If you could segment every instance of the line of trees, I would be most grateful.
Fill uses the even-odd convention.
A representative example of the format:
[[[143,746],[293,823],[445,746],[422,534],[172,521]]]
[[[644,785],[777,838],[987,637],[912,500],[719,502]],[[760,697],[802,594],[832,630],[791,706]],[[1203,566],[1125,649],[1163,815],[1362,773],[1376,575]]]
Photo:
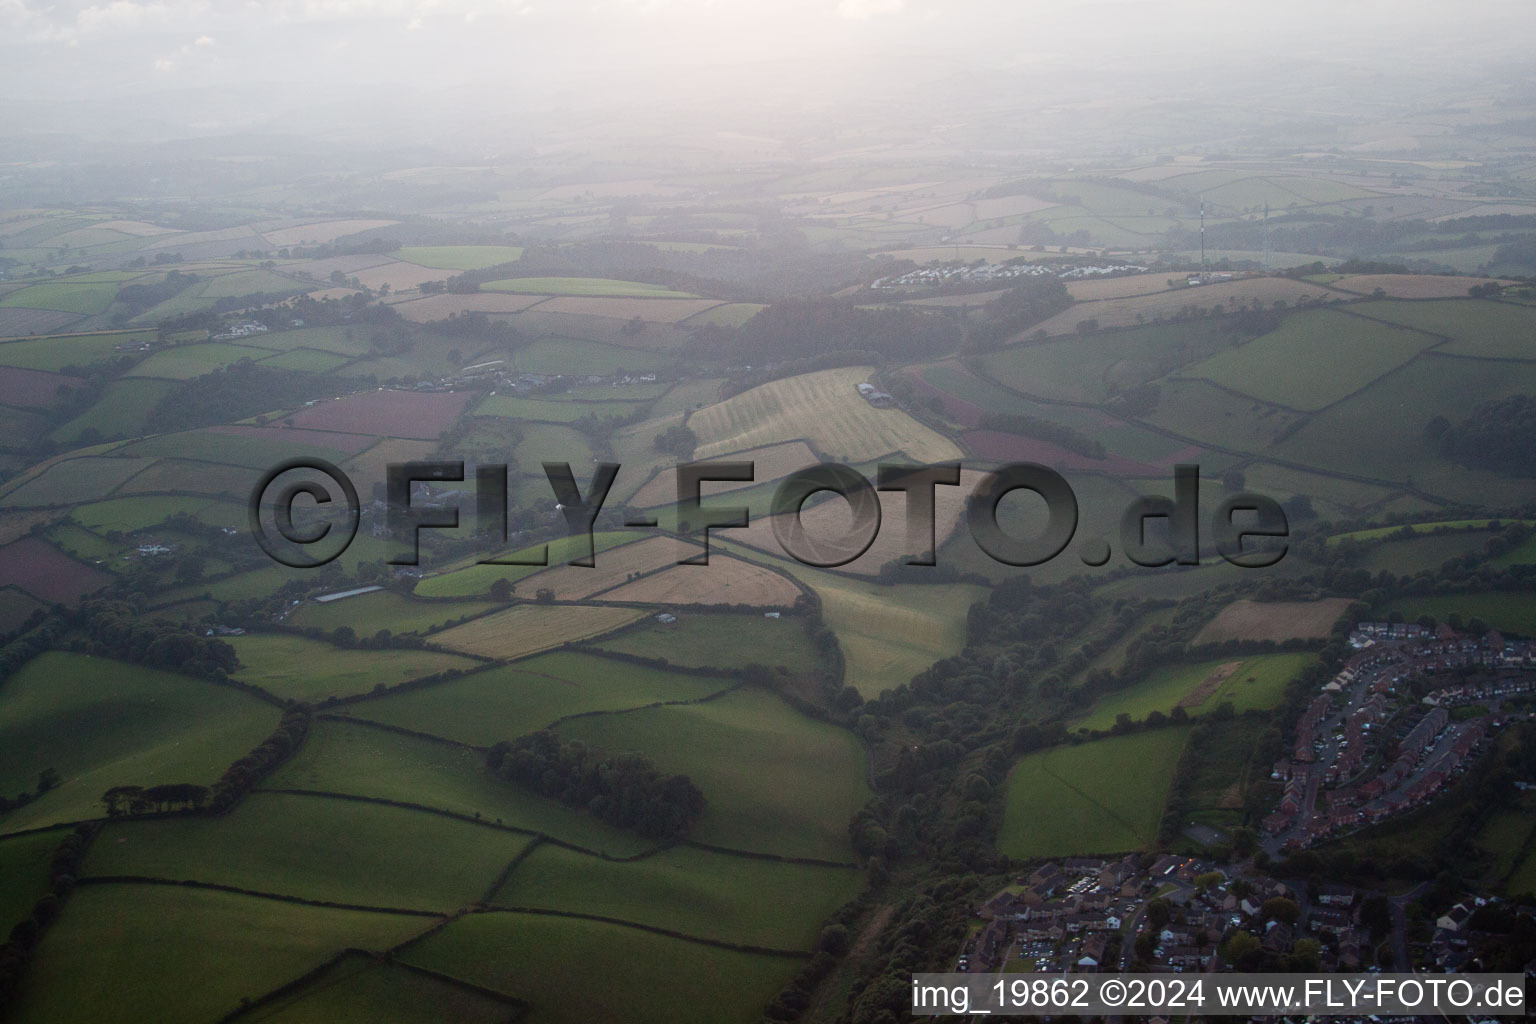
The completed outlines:
[[[232,764],[215,784],[208,798],[210,810],[224,812],[302,745],[312,720],[308,708],[294,707],[285,712],[276,730],[260,745]]]
[[[983,416],[980,424],[983,429],[1028,436],[1053,443],[1067,450],[1091,459],[1100,460],[1106,458],[1106,451],[1102,443],[1068,426],[1025,414],[988,413]]]
[[[44,932],[56,918],[63,902],[74,889],[82,858],[99,829],[98,823],[84,823],[67,834],[53,853],[49,867],[49,891],[40,896],[33,906],[30,915],[14,925],[9,933],[7,941],[0,945],[0,1016],[13,1003],[24,973],[34,951]]]
[[[686,775],[665,775],[655,769],[650,760],[637,752],[603,756],[579,741],[562,742],[556,733],[545,730],[498,743],[486,753],[486,766],[501,779],[519,784],[569,806],[584,809],[609,825],[631,829],[648,838],[670,841],[686,834],[705,809],[705,797]]]

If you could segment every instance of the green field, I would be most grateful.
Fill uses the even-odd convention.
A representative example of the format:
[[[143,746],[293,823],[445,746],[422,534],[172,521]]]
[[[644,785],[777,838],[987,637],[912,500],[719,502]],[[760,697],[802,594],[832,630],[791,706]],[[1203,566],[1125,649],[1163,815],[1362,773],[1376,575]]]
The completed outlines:
[[[815,672],[821,665],[817,653],[810,643],[804,628],[797,619],[771,619],[758,615],[720,615],[683,613],[675,624],[665,625],[648,618],[634,628],[598,642],[600,648],[643,657],[664,659],[676,666],[738,668],[754,663],[770,666],[782,666],[796,673]]]
[[[50,890],[50,860],[56,848],[68,833],[62,829],[9,838],[0,841],[0,878],[5,881],[0,887],[0,931],[9,936],[12,927],[30,915],[36,901]]]
[[[285,699],[312,700],[367,692],[376,685],[389,685],[453,669],[469,670],[479,664],[471,659],[437,652],[397,649],[375,650],[344,649],[323,642],[285,634],[261,634],[230,638],[243,666],[233,677],[259,686]]]
[[[60,461],[5,495],[0,502],[7,506],[39,506],[73,504],[101,499],[130,478],[150,465],[153,459],[126,457],[84,457]]]
[[[347,357],[315,349],[303,348],[296,348],[259,360],[260,364],[266,367],[318,373],[324,373],[336,369],[349,361]]]
[[[1018,345],[982,358],[985,369],[997,382],[1026,393],[1065,400],[1101,402],[1118,392],[1133,388],[1216,352],[1230,344],[1230,339],[1216,322],[1153,325],[1042,344]]]
[[[520,372],[537,374],[600,375],[608,376],[623,372],[634,373],[652,371],[671,364],[674,360],[659,353],[575,339],[540,339],[517,351],[513,362]]]
[[[400,966],[359,954],[350,956],[292,994],[280,998],[238,1018],[244,1024],[377,1024],[386,1020],[393,1024],[441,1024],[444,1020],[462,1024],[507,1024],[520,1005],[463,985],[455,984]]]
[[[131,332],[33,338],[0,343],[0,365],[56,372],[67,366],[83,367],[118,356],[116,345],[140,342],[154,338],[153,332]]]
[[[82,870],[89,875],[127,875],[218,883],[255,891],[357,905],[448,912],[479,899],[504,868],[530,841],[527,836],[414,810],[360,802],[283,794],[251,793],[231,813],[220,817],[189,817],[114,825],[94,844]]]
[[[1155,838],[1174,771],[1189,734],[1189,727],[1169,728],[1050,749],[1025,756],[1010,773],[998,847],[1004,855],[1018,859],[1113,853],[1146,848]]]
[[[1156,669],[1143,681],[1100,698],[1087,716],[1073,723],[1074,728],[1105,730],[1113,726],[1118,715],[1127,713],[1133,721],[1142,721],[1154,710],[1169,714],[1187,694],[1191,694],[1216,668],[1235,660],[1241,660],[1241,666],[1202,702],[1185,709],[1193,716],[1211,712],[1221,704],[1230,702],[1237,713],[1252,709],[1268,709],[1276,706],[1283,697],[1285,688],[1314,657],[1308,654],[1271,654],[1242,659],[1216,659],[1195,664],[1168,666]]]
[[[1402,540],[1386,540],[1378,543],[1367,552],[1359,564],[1373,572],[1388,571],[1401,576],[1411,575],[1419,571],[1436,569],[1449,560],[1468,554],[1481,555],[1492,533],[1467,531],[1448,534],[1429,534]]]
[[[255,998],[302,975],[348,947],[387,950],[432,923],[420,917],[323,909],[240,895],[148,885],[113,885],[82,888],[74,894],[38,949],[11,1017],[22,1024],[100,1024],[106,1006],[113,1021],[153,1021],[157,1024],[205,1024],[237,1009],[243,999]]]
[[[28,663],[0,688],[0,792],[15,793],[33,789],[39,773],[51,767],[63,778],[60,786],[0,821],[0,830],[15,831],[52,823],[101,816],[101,794],[113,785],[185,782],[213,784],[230,764],[267,738],[278,722],[278,709],[236,690],[178,675],[79,654],[48,652]]]
[[[623,1021],[627,1024],[734,1024],[753,1019],[800,966],[796,960],[730,951],[599,922],[505,913],[472,914],[401,954],[401,959],[518,997],[534,1004],[529,1024],[590,1024],[595,1021]]]
[[[231,365],[245,359],[257,361],[267,358],[271,350],[247,345],[212,342],[203,344],[178,346],[157,352],[134,367],[130,373],[132,377],[185,380],[200,376]]]
[[[380,629],[387,629],[395,633],[423,633],[464,617],[476,616],[495,606],[487,602],[438,602],[416,601],[407,596],[390,591],[370,593],[323,604],[306,603],[293,613],[291,620],[294,625],[327,629],[349,626],[360,635],[372,635]]]
[[[703,311],[683,321],[684,326],[689,327],[712,325],[736,328],[742,326],[759,312],[766,307],[756,303],[726,303]]]
[[[1320,310],[1290,315],[1278,329],[1240,347],[1223,352],[1187,369],[1186,374],[1261,400],[1294,409],[1317,410],[1334,403],[1398,367],[1437,341],[1433,336],[1383,324],[1335,310]]]
[[[426,598],[460,598],[486,595],[497,578],[515,583],[544,569],[546,565],[489,565],[471,564],[462,568],[422,579],[416,586],[414,593]],[[635,531],[595,531],[592,538],[593,552],[598,554],[641,538]],[[568,536],[549,543],[547,562],[550,567],[561,565],[576,554],[584,553],[584,539],[576,542],[581,547],[575,547]],[[543,544],[513,552],[496,553],[495,558],[536,559]]]
[[[1380,610],[1387,613],[1400,612],[1409,623],[1426,614],[1443,623],[1451,613],[1459,613],[1466,622],[1479,617],[1492,628],[1527,637],[1536,637],[1536,593],[1516,592],[1483,592],[1460,594],[1432,595],[1406,597],[1391,602]]]
[[[500,264],[520,260],[524,248],[516,246],[466,246],[405,246],[390,254],[397,259],[432,269],[468,271],[486,268]]]
[[[1440,350],[1447,353],[1483,358],[1512,359],[1536,359],[1536,310],[1513,304],[1485,300],[1454,299],[1425,301],[1364,303],[1353,308],[1363,314],[1447,337],[1453,339]]]
[[[120,379],[108,383],[97,400],[89,409],[55,429],[52,435],[55,439],[69,443],[80,443],[82,433],[92,429],[102,438],[128,437],[143,433],[150,411],[176,386],[168,381],[144,379]]]
[[[518,496],[525,499],[524,504],[544,502],[551,492],[541,464],[546,461],[562,461],[584,469],[595,460],[589,437],[576,428],[546,423],[528,423],[519,426],[521,436],[512,453],[517,472],[537,479],[518,488]],[[493,419],[489,422],[501,422]]]
[[[587,813],[532,794],[518,786],[498,780],[485,769],[482,755],[473,750],[345,722],[316,721],[303,748],[265,781],[266,787],[316,790],[406,802],[463,815],[480,815],[487,821],[554,836],[559,839],[616,856],[629,856],[651,849],[653,845],[632,832],[609,827]]]
[[[697,298],[695,294],[671,290],[661,285],[611,279],[576,277],[528,277],[487,282],[481,286],[482,290],[529,294],[622,297],[665,298]]]
[[[118,294],[118,285],[114,283],[75,283],[62,281],[35,284],[0,298],[0,307],[26,307],[94,315],[104,313]]]
[[[704,792],[708,806],[692,835],[703,842],[741,849],[835,860],[851,860],[847,823],[868,798],[862,746],[849,732],[798,714],[773,695],[757,690],[740,690],[708,702],[570,720],[558,729],[562,735],[608,751],[637,750],[649,756],[661,771],[684,773]]]
[[[1430,533],[1441,528],[1458,531],[1469,530],[1485,530],[1496,524],[1504,524],[1530,521],[1514,519],[1464,519],[1405,524],[1415,534]],[[1364,542],[1383,539],[1394,535],[1404,529],[1403,525],[1367,529],[1334,535],[1327,538],[1327,544],[1331,546],[1345,540]]]
[[[683,846],[661,852],[636,862],[617,864],[545,844],[523,860],[492,900],[500,906],[548,908],[610,917],[656,926],[698,937],[782,949],[812,949],[823,920],[859,891],[862,873],[851,869],[801,865],[725,855]]]
[[[634,708],[661,701],[696,700],[732,685],[729,680],[677,674],[578,653],[558,652],[538,656],[510,666],[493,667],[452,681],[352,705],[348,710],[357,717],[411,728],[482,746],[512,739],[544,727],[565,716],[590,711],[613,711]]]

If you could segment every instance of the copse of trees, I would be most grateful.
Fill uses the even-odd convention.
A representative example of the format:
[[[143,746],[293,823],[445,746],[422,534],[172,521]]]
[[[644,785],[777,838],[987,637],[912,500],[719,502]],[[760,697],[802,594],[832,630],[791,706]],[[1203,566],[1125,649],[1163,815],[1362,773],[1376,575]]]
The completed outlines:
[[[954,350],[960,342],[959,328],[949,319],[910,309],[865,310],[847,301],[826,298],[780,302],[763,310],[732,334],[716,335],[724,349],[716,356],[733,362],[758,364],[815,357],[835,352],[864,350],[876,352],[888,359],[918,359],[935,357]]]
[[[1536,397],[1519,394],[1478,406],[1468,418],[1453,426],[1443,417],[1437,416],[1425,426],[1426,439],[1437,444],[1444,456],[1467,465],[1519,476],[1536,476],[1536,447],[1530,443],[1536,428]]]
[[[1068,308],[1073,300],[1063,281],[1054,274],[1025,278],[984,307],[985,322],[970,331],[970,347],[977,349],[996,347],[1028,328]]]
[[[298,406],[309,400],[354,390],[364,383],[354,377],[343,381],[328,375],[261,367],[245,359],[230,366],[195,378],[177,386],[154,405],[147,418],[147,429],[156,432],[170,432],[229,422],[277,409]]]
[[[237,669],[238,658],[233,647],[224,641],[200,635],[189,625],[161,619],[146,620],[136,615],[132,605],[119,601],[93,601],[82,604],[75,616],[75,624],[84,629],[89,639],[83,646],[88,653],[152,667],[172,670],[205,678],[222,679]]]
[[[685,835],[703,812],[706,798],[686,775],[663,775],[643,755],[632,753],[604,756],[578,741],[563,742],[553,731],[544,730],[494,745],[486,754],[486,766],[497,776],[572,807],[584,809],[609,825],[633,830],[650,839],[671,840]]]
[[[1017,434],[1051,442],[1067,450],[1091,459],[1102,460],[1107,456],[1102,443],[1068,426],[1025,414],[986,413],[981,419],[981,429]]]

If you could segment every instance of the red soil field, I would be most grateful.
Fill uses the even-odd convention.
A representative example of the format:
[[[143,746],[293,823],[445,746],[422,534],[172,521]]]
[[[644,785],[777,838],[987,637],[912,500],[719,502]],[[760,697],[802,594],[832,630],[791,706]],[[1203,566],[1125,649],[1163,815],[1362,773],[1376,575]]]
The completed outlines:
[[[0,404],[29,408],[40,408],[52,406],[59,400],[61,388],[66,389],[80,386],[84,382],[77,378],[49,372],[11,367],[6,367],[4,373],[0,375]]]
[[[39,598],[51,602],[74,603],[83,596],[104,586],[112,579],[109,575],[66,556],[36,537],[26,537],[0,549],[0,586],[14,585]]]
[[[458,420],[471,396],[467,393],[436,392],[424,393],[391,390],[370,392],[322,402],[299,411],[291,417],[295,427],[313,430],[334,431],[409,438],[435,438]]]

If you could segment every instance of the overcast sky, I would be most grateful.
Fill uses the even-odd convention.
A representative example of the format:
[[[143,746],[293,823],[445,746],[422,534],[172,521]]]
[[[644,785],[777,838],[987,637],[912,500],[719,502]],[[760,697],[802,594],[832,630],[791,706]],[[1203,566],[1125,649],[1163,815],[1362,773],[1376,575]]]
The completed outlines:
[[[266,89],[276,107],[369,94],[380,116],[405,93],[417,98],[467,86],[492,87],[508,103],[531,107],[575,94],[592,102],[739,93],[760,100],[797,96],[796,85],[855,90],[945,68],[1064,74],[1232,66],[1259,59],[1271,72],[1289,61],[1350,60],[1373,66],[1422,67],[1426,76],[1522,55],[1536,35],[1536,5],[1526,0],[1450,4],[1417,0],[1293,0],[1275,5],[1233,0],[504,0],[250,0],[214,3],[209,0],[0,0],[0,97],[10,107],[64,100],[112,100],[172,90]],[[245,101],[259,114],[259,92]]]

